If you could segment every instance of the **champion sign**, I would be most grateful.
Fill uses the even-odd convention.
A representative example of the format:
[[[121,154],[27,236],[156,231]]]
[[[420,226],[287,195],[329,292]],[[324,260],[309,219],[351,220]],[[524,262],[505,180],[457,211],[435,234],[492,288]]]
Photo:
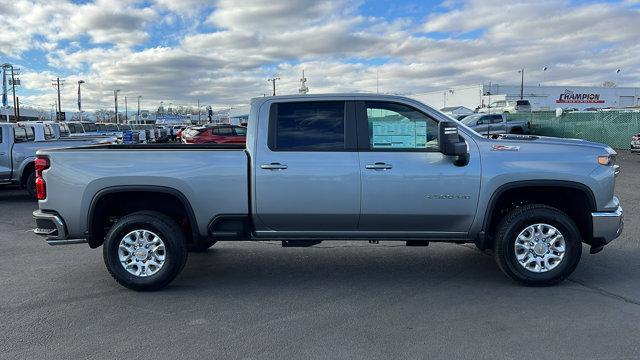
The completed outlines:
[[[556,100],[556,103],[591,103],[598,104],[605,103],[605,100],[600,100],[600,94],[596,93],[575,93],[570,90],[566,89],[562,94],[561,92],[559,99]]]

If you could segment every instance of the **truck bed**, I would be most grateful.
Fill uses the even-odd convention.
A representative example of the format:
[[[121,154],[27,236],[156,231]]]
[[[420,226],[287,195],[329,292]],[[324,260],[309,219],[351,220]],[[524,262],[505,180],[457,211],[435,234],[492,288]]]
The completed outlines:
[[[216,215],[229,214],[245,215],[249,213],[248,206],[248,159],[243,146],[210,144],[204,145],[178,144],[151,144],[147,145],[95,145],[72,148],[50,149],[38,151],[38,155],[48,156],[51,167],[42,174],[47,184],[47,199],[40,202],[40,210],[56,210],[67,222],[68,231],[71,236],[82,237],[86,225],[90,204],[101,193],[110,189],[134,189],[138,191],[158,189],[170,189],[178,192],[188,200],[197,219],[198,228],[201,234],[206,234],[208,224]],[[55,208],[49,208],[49,203],[55,204]]]

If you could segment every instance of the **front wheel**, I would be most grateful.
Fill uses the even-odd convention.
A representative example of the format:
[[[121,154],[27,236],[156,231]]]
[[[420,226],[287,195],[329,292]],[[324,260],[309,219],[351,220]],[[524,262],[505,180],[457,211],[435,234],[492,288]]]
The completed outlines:
[[[502,271],[515,280],[523,284],[533,286],[545,286],[554,285],[566,279],[576,268],[581,258],[582,247],[580,234],[573,220],[560,210],[544,205],[534,204],[520,207],[509,212],[498,226],[494,246],[496,260]]]
[[[120,219],[107,233],[103,247],[103,257],[108,271],[119,284],[128,288],[139,291],[149,291],[158,290],[168,285],[182,270],[187,260],[187,252],[184,235],[177,223],[170,218],[160,213],[150,212],[141,212],[128,215]]]

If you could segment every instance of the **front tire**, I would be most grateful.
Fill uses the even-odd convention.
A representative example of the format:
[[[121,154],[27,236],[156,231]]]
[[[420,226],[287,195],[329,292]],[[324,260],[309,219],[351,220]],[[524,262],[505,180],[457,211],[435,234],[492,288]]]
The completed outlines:
[[[580,233],[572,219],[563,212],[555,208],[538,204],[523,206],[510,211],[498,225],[494,245],[494,252],[496,260],[501,270],[513,279],[525,285],[532,286],[548,286],[558,284],[567,278],[576,268],[581,258],[582,248]]]
[[[107,233],[103,247],[103,257],[107,268],[112,277],[122,286],[139,291],[154,291],[165,287],[182,271],[187,259],[187,252],[184,235],[177,223],[170,218],[160,213],[146,211],[130,214],[120,219]]]

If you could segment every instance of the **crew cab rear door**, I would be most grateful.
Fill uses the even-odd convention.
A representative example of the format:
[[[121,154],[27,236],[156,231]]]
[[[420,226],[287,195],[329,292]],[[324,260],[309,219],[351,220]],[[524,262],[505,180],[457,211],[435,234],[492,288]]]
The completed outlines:
[[[358,230],[365,232],[373,232],[382,237],[418,237],[422,238],[437,237],[465,237],[475,217],[480,185],[480,164],[477,147],[468,138],[467,142],[470,153],[470,162],[463,166],[454,165],[454,159],[439,152],[438,141],[438,121],[433,117],[411,105],[389,101],[357,101],[355,106],[358,122],[358,142],[362,189],[361,215]]]
[[[5,181],[11,179],[12,164],[11,160],[12,156],[11,151],[11,138],[12,134],[8,132],[9,127],[4,127],[0,126],[0,181]]]
[[[256,235],[261,236],[327,236],[356,230],[360,209],[360,175],[353,114],[353,102],[344,100],[312,101],[304,99],[265,103],[262,107],[267,109],[260,111],[260,120],[253,162],[254,189],[254,206],[256,217]]]

